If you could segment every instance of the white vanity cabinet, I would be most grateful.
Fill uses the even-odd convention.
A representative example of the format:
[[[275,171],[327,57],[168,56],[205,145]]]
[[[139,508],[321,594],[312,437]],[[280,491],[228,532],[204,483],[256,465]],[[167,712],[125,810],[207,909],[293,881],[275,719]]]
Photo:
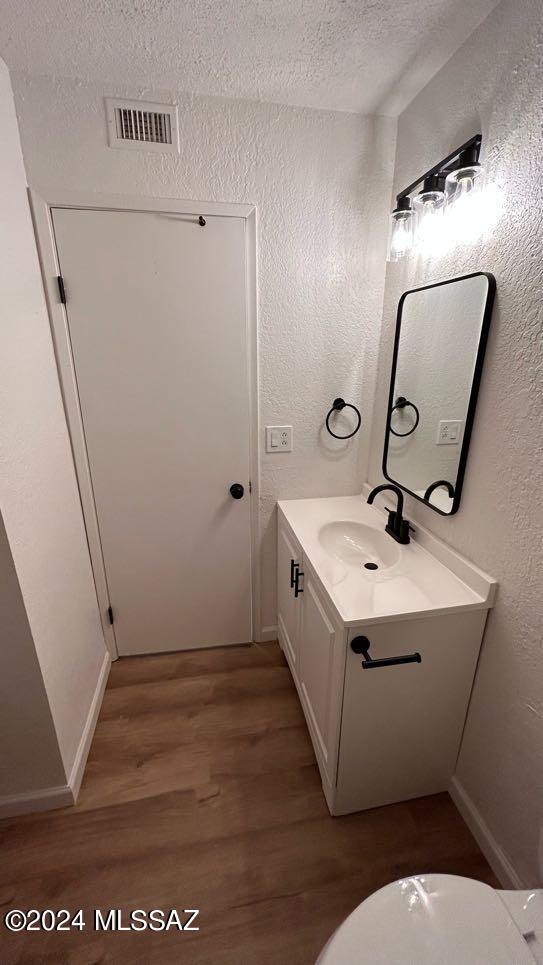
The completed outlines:
[[[279,640],[293,674],[317,760],[330,813],[338,815],[446,790],[455,770],[488,608],[467,597],[464,605],[459,605],[460,596],[448,610],[395,614],[386,619],[370,613],[358,622],[345,619],[339,588],[347,583],[341,567],[306,550],[303,527],[296,533],[290,521],[297,519],[294,511],[290,520],[281,507],[292,507],[293,501],[279,506],[278,539],[278,614]],[[421,661],[362,667],[367,655],[356,651],[365,646],[370,661],[418,654]],[[376,582],[368,583],[375,599],[390,589]],[[298,568],[298,596],[291,573]],[[459,582],[459,593],[468,589]]]
[[[333,670],[343,675],[343,628],[336,623],[325,598],[319,592],[310,566],[305,564],[301,547],[288,526],[283,524],[278,529],[278,627],[279,641],[290,667],[304,711],[321,773],[326,781],[331,783],[337,766],[337,728],[340,717],[333,705],[334,690],[332,686]]]
[[[323,780],[328,785],[333,786],[336,772],[339,730],[341,720],[339,701],[344,673],[344,630],[335,618],[329,602],[319,589],[316,577],[308,561],[304,559],[299,646],[299,657],[296,681]]]
[[[293,534],[287,526],[280,526],[278,533],[278,630],[281,641],[281,645],[287,657],[293,673],[297,673],[300,626],[300,607],[301,601],[300,594],[296,594],[296,574],[302,569],[302,549]]]

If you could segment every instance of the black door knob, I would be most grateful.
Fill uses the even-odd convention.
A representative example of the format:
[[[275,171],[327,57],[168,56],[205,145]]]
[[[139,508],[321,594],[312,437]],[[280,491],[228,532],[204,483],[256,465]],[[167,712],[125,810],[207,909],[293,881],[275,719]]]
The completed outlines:
[[[242,484],[238,483],[235,483],[230,486],[230,492],[231,496],[235,499],[241,499],[244,495],[244,488]]]

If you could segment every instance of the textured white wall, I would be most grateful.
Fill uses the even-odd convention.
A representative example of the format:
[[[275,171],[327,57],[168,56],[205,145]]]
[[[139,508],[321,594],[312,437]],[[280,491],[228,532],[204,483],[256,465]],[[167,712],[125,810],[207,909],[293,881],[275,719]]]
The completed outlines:
[[[91,703],[105,651],[65,417],[61,397],[27,197],[25,175],[8,72],[0,60],[0,127],[3,135],[0,156],[0,314],[0,507],[53,717],[65,770],[69,776]],[[25,692],[19,693],[21,718],[25,716]]]
[[[391,120],[249,102],[88,85],[64,79],[13,74],[13,81],[29,184],[47,192],[65,189],[228,202],[252,202],[258,206],[260,385],[260,424],[293,424],[295,445],[293,454],[261,455],[262,626],[276,625],[275,579],[275,505],[277,498],[358,493],[366,474],[384,269],[386,214],[390,199],[395,123]],[[107,148],[103,95],[141,96],[149,100],[174,99],[179,103],[181,155],[175,156]],[[364,422],[359,436],[342,444],[323,433],[324,416],[338,394],[360,403]]]
[[[542,362],[542,318],[543,100],[540,93],[543,64],[543,29],[540,0],[507,0],[498,7],[400,117],[395,178],[397,191],[466,138],[482,129],[484,154],[490,174],[504,183],[507,192],[503,216],[491,240],[483,246],[458,250],[448,258],[388,266],[370,474],[372,482],[379,483],[388,378],[396,304],[401,291],[419,284],[475,270],[488,270],[497,277],[497,295],[461,505],[458,515],[446,520],[419,504],[406,506],[409,513],[500,581],[498,601],[490,615],[458,767],[458,778],[523,881],[530,885],[543,882],[543,590],[541,552],[543,543]]]
[[[3,523],[0,516],[0,696],[1,716],[0,739],[0,799],[30,792],[65,785],[66,778],[60,755],[55,729],[35,648]]]

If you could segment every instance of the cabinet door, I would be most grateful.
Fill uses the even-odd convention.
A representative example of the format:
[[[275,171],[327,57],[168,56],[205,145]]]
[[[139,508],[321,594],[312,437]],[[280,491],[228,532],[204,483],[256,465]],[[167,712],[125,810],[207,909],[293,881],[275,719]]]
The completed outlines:
[[[316,753],[330,783],[334,781],[337,736],[335,724],[338,695],[336,691],[336,645],[338,634],[331,615],[308,566],[304,566],[302,617],[300,639],[299,668],[302,700]]]
[[[278,531],[278,626],[280,641],[294,675],[297,677],[301,595],[296,598],[294,588],[291,586],[293,567],[301,568],[302,562],[302,556],[300,547],[287,528],[280,521]]]
[[[369,656],[373,659],[420,653],[421,662],[366,669],[362,667],[363,656],[353,652],[349,644],[347,653],[338,777],[338,814],[372,807],[446,790],[454,772],[476,665],[486,612],[476,611],[449,616],[377,625],[351,632],[350,638],[363,633],[370,642]]]

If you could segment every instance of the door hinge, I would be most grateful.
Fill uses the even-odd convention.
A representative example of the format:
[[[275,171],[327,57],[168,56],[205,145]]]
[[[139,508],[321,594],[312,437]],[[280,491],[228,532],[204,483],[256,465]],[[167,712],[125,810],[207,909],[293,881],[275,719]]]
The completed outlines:
[[[249,493],[252,493],[252,483],[253,482],[249,481]]]
[[[57,282],[60,300],[62,304],[66,305],[66,292],[63,278],[60,274],[57,277]]]
[[[113,609],[111,605],[108,608],[107,612],[110,625],[113,625],[114,621]]]

